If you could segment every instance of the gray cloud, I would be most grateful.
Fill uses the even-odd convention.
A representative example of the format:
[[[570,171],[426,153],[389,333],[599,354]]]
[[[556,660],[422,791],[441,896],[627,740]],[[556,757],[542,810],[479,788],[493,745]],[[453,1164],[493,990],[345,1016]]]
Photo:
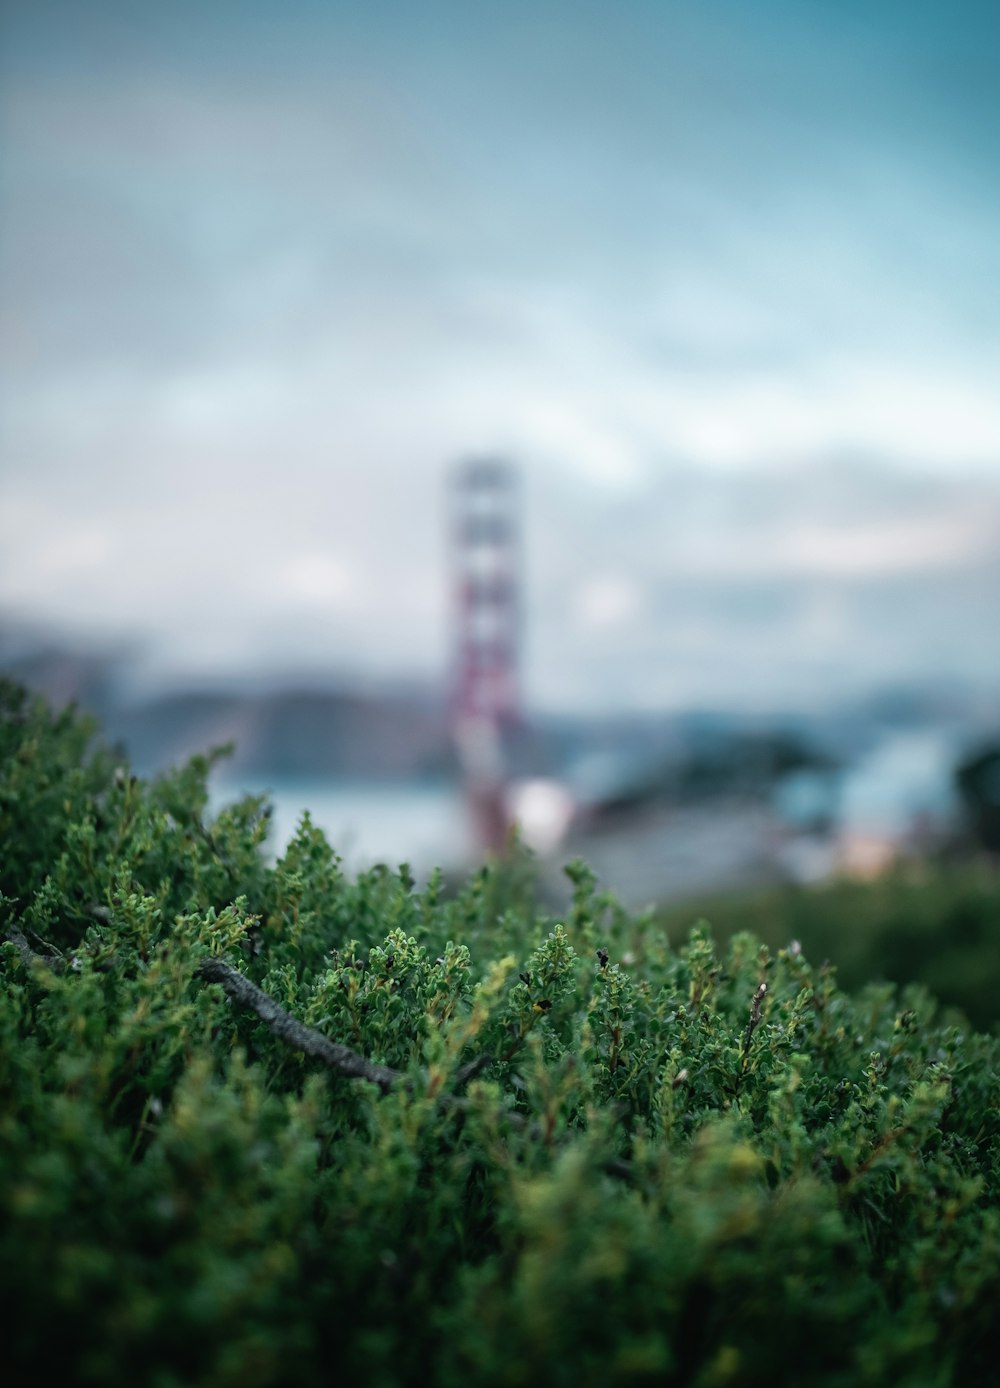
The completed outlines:
[[[510,9],[394,6],[383,29],[362,9],[181,4],[151,15],[105,0],[80,8],[43,1],[7,7],[0,285],[5,300],[0,603],[87,632],[140,632],[157,667],[241,668],[308,659],[373,670],[442,670],[449,636],[443,488],[447,463],[466,452],[501,449],[524,466],[528,685],[542,701],[647,702],[733,688],[748,698],[935,671],[941,661],[980,680],[998,674],[980,634],[997,587],[1000,408],[996,401],[1000,210],[982,130],[996,103],[989,44],[957,23],[921,26],[847,6],[787,6],[643,7],[589,22],[558,6],[526,27]]]

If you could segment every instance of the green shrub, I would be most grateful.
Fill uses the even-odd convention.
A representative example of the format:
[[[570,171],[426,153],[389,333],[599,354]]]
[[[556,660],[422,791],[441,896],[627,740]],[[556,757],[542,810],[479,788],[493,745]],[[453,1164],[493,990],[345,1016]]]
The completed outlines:
[[[840,985],[853,991],[870,982],[918,983],[928,988],[943,1003],[960,1010],[976,1028],[995,1031],[1000,1023],[1000,866],[984,858],[963,862],[912,862],[870,880],[836,879],[813,886],[788,886],[673,906],[658,913],[657,922],[674,939],[683,938],[694,919],[707,914],[721,942],[742,931],[751,931],[774,950],[796,938],[811,959],[834,963]]]
[[[993,1317],[1000,1280],[1000,1043],[942,1012],[926,991],[873,985],[850,996],[790,942],[774,951],[742,932],[721,953],[701,925],[675,949],[651,919],[632,920],[575,865],[573,907],[558,922],[535,911],[529,862],[482,868],[449,900],[436,878],[419,891],[405,868],[348,876],[308,816],[273,866],[263,856],[267,806],[251,798],[207,819],[206,758],[147,785],[90,741],[81,723],[5,690],[0,799],[4,844],[0,1084],[0,1276],[8,1381],[138,1385],[573,1385],[971,1385],[995,1382]]]

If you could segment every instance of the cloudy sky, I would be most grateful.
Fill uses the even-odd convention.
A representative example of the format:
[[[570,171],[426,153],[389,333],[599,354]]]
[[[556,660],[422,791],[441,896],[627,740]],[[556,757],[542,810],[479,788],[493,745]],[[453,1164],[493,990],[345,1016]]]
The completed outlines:
[[[150,675],[264,673],[282,666],[434,678],[448,663],[445,479],[456,458],[486,451],[511,457],[522,475],[526,696],[536,707],[790,702],[940,676],[1000,689],[1000,11],[992,4],[835,0],[505,0],[501,3],[394,0],[178,0],[158,6],[111,0],[0,0],[0,294],[3,303],[0,494],[0,614],[52,624],[82,639],[134,637]]]

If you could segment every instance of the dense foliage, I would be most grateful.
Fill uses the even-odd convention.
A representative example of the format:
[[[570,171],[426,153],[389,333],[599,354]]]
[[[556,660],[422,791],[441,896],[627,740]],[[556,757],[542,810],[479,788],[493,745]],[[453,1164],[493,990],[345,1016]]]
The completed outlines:
[[[975,842],[995,854],[1000,853],[1000,745],[989,744],[980,748],[957,767],[955,777],[956,787],[964,810],[968,833]]]
[[[3,841],[0,1039],[0,1290],[6,1315],[6,1381],[176,1385],[372,1384],[509,1385],[935,1385],[995,1383],[994,1318],[1000,1283],[1000,1043],[939,1012],[925,991],[872,987],[849,997],[790,940],[773,952],[744,932],[720,954],[703,926],[674,949],[651,917],[631,920],[575,865],[573,906],[560,921],[537,916],[525,863],[478,871],[453,899],[384,868],[349,879],[308,817],[276,863],[265,858],[266,804],[248,798],[209,818],[205,758],[151,783],[136,781],[73,714],[54,715],[9,685],[0,691],[0,827]],[[384,1068],[380,1082],[350,1077],[287,1031],[291,1018]],[[254,1011],[248,980],[272,1001]]]
[[[790,885],[675,905],[658,913],[657,921],[673,940],[684,936],[698,915],[710,918],[716,939],[722,943],[736,934],[750,930],[773,950],[796,938],[811,961],[834,963],[840,985],[853,991],[871,982],[918,983],[927,987],[940,1002],[961,1010],[976,1028],[988,1031],[1000,1029],[1000,862],[972,854],[966,861],[905,861],[886,874],[869,879],[836,878],[809,886]]]

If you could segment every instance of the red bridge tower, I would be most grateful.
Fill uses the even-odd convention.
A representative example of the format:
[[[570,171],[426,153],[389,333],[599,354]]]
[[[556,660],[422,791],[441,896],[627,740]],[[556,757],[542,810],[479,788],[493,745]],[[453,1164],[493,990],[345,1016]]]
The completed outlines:
[[[452,732],[463,771],[470,809],[480,851],[501,853],[508,836],[506,744],[519,719],[518,666],[520,623],[518,596],[519,547],[516,476],[510,466],[500,459],[478,458],[466,461],[456,469],[451,500],[451,536],[455,597],[456,638],[450,712]]]

